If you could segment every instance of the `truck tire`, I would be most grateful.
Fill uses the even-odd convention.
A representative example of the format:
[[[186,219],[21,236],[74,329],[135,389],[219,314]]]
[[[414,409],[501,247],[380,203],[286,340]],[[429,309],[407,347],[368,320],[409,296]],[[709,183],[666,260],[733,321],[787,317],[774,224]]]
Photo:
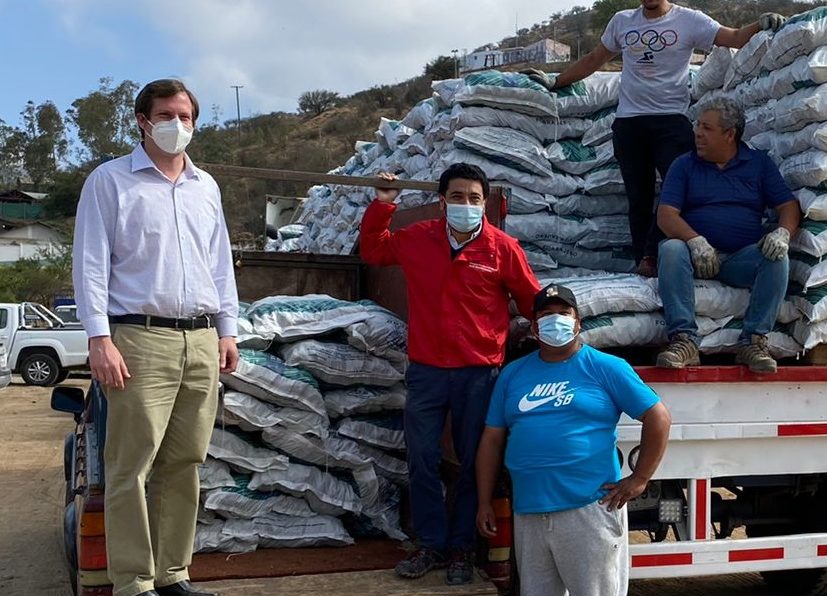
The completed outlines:
[[[66,380],[71,372],[67,369],[63,368],[61,368],[55,381],[55,384],[59,384]]]
[[[60,373],[60,367],[55,358],[48,354],[40,353],[34,353],[26,356],[19,367],[20,373],[25,383],[29,385],[42,386],[49,386],[55,383]]]
[[[799,569],[776,571],[765,571],[760,573],[765,584],[775,592],[781,594],[794,594],[800,596],[827,596],[827,569],[821,568],[814,569]]]
[[[764,583],[776,593],[783,594],[794,594],[798,596],[827,596],[827,569],[823,568],[799,569],[760,572]],[[760,537],[800,533],[806,532],[808,530],[788,525],[760,525],[752,527],[747,525],[746,529],[748,537]]]

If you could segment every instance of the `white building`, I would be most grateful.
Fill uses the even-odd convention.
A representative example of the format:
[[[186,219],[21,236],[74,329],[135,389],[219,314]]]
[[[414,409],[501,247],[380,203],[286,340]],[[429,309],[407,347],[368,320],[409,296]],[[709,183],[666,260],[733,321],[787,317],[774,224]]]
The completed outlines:
[[[543,39],[528,46],[512,48],[483,50],[463,56],[460,61],[460,72],[465,73],[479,70],[494,69],[507,65],[518,64],[542,64],[560,62],[568,62],[571,57],[571,49],[568,45],[549,39]]]
[[[0,219],[0,265],[13,263],[23,258],[40,257],[44,254],[49,255],[56,255],[66,244],[66,238],[51,226],[38,222],[30,222]]]

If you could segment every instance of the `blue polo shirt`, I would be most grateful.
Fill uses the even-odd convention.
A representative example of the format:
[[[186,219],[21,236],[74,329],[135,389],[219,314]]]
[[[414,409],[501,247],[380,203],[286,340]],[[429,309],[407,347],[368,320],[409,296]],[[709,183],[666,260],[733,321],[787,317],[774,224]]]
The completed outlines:
[[[766,208],[775,208],[795,198],[773,161],[765,152],[752,149],[741,142],[737,155],[722,169],[715,164],[699,157],[695,151],[683,155],[674,161],[668,172],[662,188],[660,204],[680,209],[682,218],[699,234],[705,237],[713,247],[724,253],[733,253],[749,245],[757,243],[763,234],[762,219]]]

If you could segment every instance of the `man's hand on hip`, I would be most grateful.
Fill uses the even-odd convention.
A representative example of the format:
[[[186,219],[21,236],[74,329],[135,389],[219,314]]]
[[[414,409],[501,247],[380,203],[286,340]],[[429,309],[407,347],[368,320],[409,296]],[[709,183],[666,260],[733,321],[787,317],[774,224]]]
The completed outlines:
[[[608,510],[620,509],[630,500],[642,494],[648,484],[648,480],[638,478],[633,474],[616,483],[609,483],[605,484],[600,488],[609,491],[600,501],[600,504],[608,504]]]
[[[219,338],[219,361],[220,373],[227,374],[234,372],[238,364],[239,356],[235,337],[229,336]]]
[[[709,279],[713,278],[719,273],[720,267],[720,262],[716,251],[703,236],[697,236],[688,240],[687,242],[691,255],[692,262],[698,277],[704,279]]]
[[[119,389],[124,389],[125,383],[131,376],[120,352],[113,342],[110,336],[98,336],[89,339],[89,359],[92,377],[103,385]]]
[[[762,253],[768,260],[773,261],[781,260],[789,254],[790,233],[785,227],[779,227],[764,236],[758,243],[758,247],[761,249]]]

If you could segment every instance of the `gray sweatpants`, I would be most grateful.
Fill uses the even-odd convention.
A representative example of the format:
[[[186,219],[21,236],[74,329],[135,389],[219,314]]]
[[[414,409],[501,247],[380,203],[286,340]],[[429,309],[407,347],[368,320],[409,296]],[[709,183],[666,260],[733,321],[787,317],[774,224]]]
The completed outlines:
[[[610,512],[605,506],[596,502],[580,508],[544,514],[517,514],[514,518],[515,547],[522,596],[626,596],[628,588],[628,523],[626,507]]]

